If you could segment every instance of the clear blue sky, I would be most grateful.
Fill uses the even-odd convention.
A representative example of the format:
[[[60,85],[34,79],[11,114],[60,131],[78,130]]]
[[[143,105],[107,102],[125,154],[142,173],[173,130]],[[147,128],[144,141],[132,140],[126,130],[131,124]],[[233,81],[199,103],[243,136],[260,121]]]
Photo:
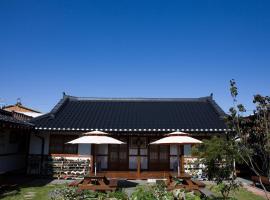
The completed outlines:
[[[55,0],[47,1],[26,1],[0,0],[0,7],[0,98],[8,104],[15,103],[18,96],[22,99],[22,103],[45,112],[50,110],[62,96],[62,92],[76,96],[113,97],[195,97],[206,96],[213,92],[215,100],[226,112],[232,103],[229,93],[229,80],[235,77],[240,88],[240,100],[247,105],[248,109],[252,109],[251,99],[254,93],[270,94],[270,1],[253,0],[195,1],[191,0],[175,1],[148,1],[143,0],[111,1],[96,0],[88,1],[59,1]]]

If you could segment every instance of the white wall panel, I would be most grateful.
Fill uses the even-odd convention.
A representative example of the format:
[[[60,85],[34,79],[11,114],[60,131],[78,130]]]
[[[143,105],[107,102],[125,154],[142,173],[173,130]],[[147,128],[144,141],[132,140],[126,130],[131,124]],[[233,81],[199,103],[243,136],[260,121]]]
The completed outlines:
[[[89,144],[78,144],[78,155],[90,156],[91,154],[91,145]]]
[[[174,157],[170,157],[170,169],[172,170],[176,170],[177,172],[177,157],[176,156]]]
[[[42,150],[41,151],[42,145],[42,141],[37,135],[33,134],[31,134],[30,139],[29,155],[30,154],[41,154]],[[38,135],[44,138],[44,154],[47,155],[49,154],[49,139],[50,135],[48,134],[44,134],[42,135]]]
[[[137,169],[137,156],[129,156],[129,169]]]
[[[170,145],[170,155],[177,155],[177,145]]]
[[[184,145],[184,155],[187,156],[191,156],[191,145]]]

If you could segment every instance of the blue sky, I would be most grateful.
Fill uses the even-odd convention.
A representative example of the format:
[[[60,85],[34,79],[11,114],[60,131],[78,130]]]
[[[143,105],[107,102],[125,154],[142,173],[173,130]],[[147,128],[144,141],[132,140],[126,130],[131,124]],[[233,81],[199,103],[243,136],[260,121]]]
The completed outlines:
[[[186,0],[182,1],[142,1],[138,0],[122,1],[105,1],[101,0],[83,1],[25,1],[1,0],[0,5],[0,68],[1,72],[0,97],[4,103],[9,104],[15,103],[18,97],[22,98],[22,103],[45,112],[50,110],[62,96],[62,92],[76,96],[107,97],[195,97],[206,96],[214,92],[214,99],[226,112],[232,103],[229,92],[229,80],[235,78],[240,89],[240,100],[246,105],[248,109],[252,109],[252,95],[259,93],[269,96],[270,86],[270,1],[231,0],[217,1]]]

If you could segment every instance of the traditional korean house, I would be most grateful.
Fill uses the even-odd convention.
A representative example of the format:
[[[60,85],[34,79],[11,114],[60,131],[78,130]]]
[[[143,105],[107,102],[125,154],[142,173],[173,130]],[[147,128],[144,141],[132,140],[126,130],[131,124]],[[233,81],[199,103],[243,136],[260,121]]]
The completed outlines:
[[[4,110],[16,113],[14,117],[20,120],[28,120],[34,117],[37,117],[43,114],[41,112],[31,108],[27,107],[21,103],[21,101],[19,97],[17,100],[17,103],[12,105],[8,105],[3,107]]]
[[[10,112],[0,109],[0,174],[1,174],[13,171],[20,171],[26,169],[28,152],[30,135],[31,132],[34,128],[34,126],[28,122],[20,120],[14,117],[14,113]]]
[[[49,113],[34,119],[31,122],[35,124],[36,133],[31,135],[30,148],[30,157],[44,155],[44,162],[57,158],[76,158],[89,157],[94,151],[97,158],[99,171],[108,172],[116,172],[125,174],[135,172],[137,178],[142,174],[152,174],[149,172],[165,172],[175,170],[175,165],[177,161],[177,149],[175,145],[149,145],[149,143],[164,136],[164,134],[176,131],[183,131],[198,139],[208,138],[214,135],[222,134],[227,131],[223,118],[225,114],[213,99],[212,95],[200,98],[84,98],[65,95]],[[110,135],[126,143],[122,145],[96,145],[95,150],[92,145],[84,144],[67,144],[67,142],[78,137],[83,133],[94,130],[104,131],[112,134]],[[184,154],[187,159],[191,157],[191,145],[184,145]],[[45,169],[49,166],[43,163]]]

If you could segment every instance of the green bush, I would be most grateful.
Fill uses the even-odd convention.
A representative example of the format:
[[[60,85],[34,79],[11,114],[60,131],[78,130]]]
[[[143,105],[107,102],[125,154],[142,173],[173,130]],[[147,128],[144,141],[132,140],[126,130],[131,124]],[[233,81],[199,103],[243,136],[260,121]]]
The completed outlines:
[[[135,190],[132,194],[131,196],[131,200],[156,200],[152,191],[149,186],[137,186]]]
[[[145,185],[136,187],[130,198],[129,199],[127,194],[121,191],[110,192],[106,193],[96,192],[85,190],[81,191],[74,187],[67,187],[59,188],[55,189],[49,193],[50,200],[94,200],[92,199],[99,200],[106,200],[112,198],[119,200],[183,200],[181,199],[190,200],[200,200],[200,197],[196,194],[192,192],[187,192],[183,189],[176,189],[171,192],[169,192],[164,184],[149,184]]]
[[[84,198],[83,193],[82,191],[78,191],[78,189],[73,187],[66,187],[62,188],[58,188],[54,190],[49,193],[49,196],[51,200],[72,200],[77,199],[75,200],[80,200]]]
[[[128,200],[128,195],[125,193],[121,191],[117,191],[113,192],[108,193],[108,195],[106,195],[110,198],[115,198],[119,200]]]
[[[49,196],[51,200],[84,200],[93,199],[104,200],[108,198],[115,198],[118,200],[128,200],[128,196],[124,192],[120,191],[111,192],[107,193],[96,192],[88,190],[85,190],[81,191],[74,187],[65,187],[63,188],[59,188],[54,190],[49,193]]]
[[[165,186],[162,184],[157,184],[153,185],[148,185],[140,186],[136,187],[135,191],[133,192],[131,196],[131,200],[174,200],[173,194],[172,193],[167,191]]]

